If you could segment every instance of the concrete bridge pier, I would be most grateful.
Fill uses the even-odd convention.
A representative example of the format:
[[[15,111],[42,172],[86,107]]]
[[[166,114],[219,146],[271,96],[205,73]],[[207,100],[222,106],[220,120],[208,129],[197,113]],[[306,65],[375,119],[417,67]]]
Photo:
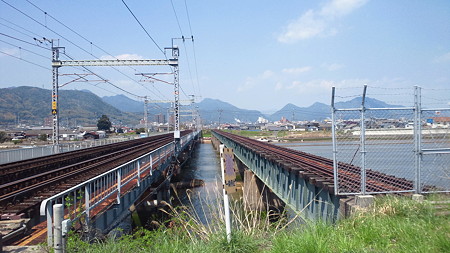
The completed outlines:
[[[264,211],[269,212],[272,214],[280,214],[284,211],[285,205],[281,199],[277,197],[275,193],[271,190],[250,170],[245,170],[244,173],[243,195],[244,203],[245,210],[250,211]]]
[[[218,152],[219,152],[219,148],[221,143],[216,137],[217,136],[212,135],[211,139],[211,143],[212,143],[214,149]]]

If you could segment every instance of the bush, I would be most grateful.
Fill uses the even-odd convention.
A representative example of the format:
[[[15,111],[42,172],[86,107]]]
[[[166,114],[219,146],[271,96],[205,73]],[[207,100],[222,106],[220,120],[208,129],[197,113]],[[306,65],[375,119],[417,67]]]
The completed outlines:
[[[8,140],[8,138],[6,132],[0,131],[0,143],[3,143]]]
[[[15,145],[23,143],[23,140],[14,140],[12,141]]]

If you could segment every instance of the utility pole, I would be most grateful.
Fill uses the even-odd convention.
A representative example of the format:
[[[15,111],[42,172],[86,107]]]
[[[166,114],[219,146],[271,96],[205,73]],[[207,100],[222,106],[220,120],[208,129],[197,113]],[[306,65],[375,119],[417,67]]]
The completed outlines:
[[[221,109],[218,110],[219,113],[218,128],[220,128],[221,120],[221,118],[223,110]]]
[[[147,137],[149,136],[148,123],[148,99],[146,95],[144,98],[144,117],[145,131],[147,135]]]
[[[52,51],[52,110],[51,110],[53,118],[53,122],[52,124],[53,128],[52,137],[52,141],[53,145],[58,145],[59,143],[59,122],[58,101],[58,77],[59,67],[61,67],[55,64],[53,64],[59,62],[59,53],[61,48],[63,47],[59,47],[55,46],[55,41],[51,39]],[[57,152],[56,148],[54,152]]]

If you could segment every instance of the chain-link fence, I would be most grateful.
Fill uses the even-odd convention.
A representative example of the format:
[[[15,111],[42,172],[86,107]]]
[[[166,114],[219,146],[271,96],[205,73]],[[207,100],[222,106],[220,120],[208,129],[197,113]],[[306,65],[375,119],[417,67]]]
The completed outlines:
[[[450,97],[450,90],[435,90],[444,96],[439,101],[444,107],[430,107],[437,104],[422,101],[422,88],[416,87],[412,90],[405,89],[398,93],[402,95],[402,100],[410,93],[411,101],[397,101],[408,106],[392,106],[369,97],[366,85],[362,92],[349,102],[336,102],[337,98],[347,99],[352,96],[337,96],[334,87],[332,102],[333,112],[332,116],[333,126],[333,145],[335,181],[335,190],[339,195],[402,192],[450,192],[450,109],[449,105]],[[398,94],[389,90],[387,94],[392,96]],[[375,97],[381,95],[373,93],[370,97]]]

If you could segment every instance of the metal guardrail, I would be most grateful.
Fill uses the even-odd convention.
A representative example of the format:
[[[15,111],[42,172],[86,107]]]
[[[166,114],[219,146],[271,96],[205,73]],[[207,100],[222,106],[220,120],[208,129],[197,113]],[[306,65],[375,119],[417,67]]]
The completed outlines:
[[[58,145],[50,145],[16,149],[0,151],[0,164],[8,163],[22,160],[45,156],[66,152],[88,148],[93,147],[115,143],[119,142],[126,141],[133,139],[128,137],[129,138],[109,138],[87,141],[83,141],[66,143],[62,143]]]
[[[111,196],[116,195],[115,203],[120,204],[121,191],[123,187],[135,181],[135,186],[139,188],[142,177],[140,176],[148,173],[149,176],[153,176],[152,171],[164,163],[164,161],[174,155],[175,149],[174,143],[169,143],[155,150],[130,161],[111,170],[55,195],[43,201],[40,206],[40,216],[47,216],[47,237],[48,245],[52,245],[53,235],[53,219],[54,221],[53,206],[56,204],[62,204],[71,222],[83,219],[85,224],[88,224],[93,209],[105,201],[112,198]],[[180,138],[180,142],[181,150],[200,132],[194,132]]]

